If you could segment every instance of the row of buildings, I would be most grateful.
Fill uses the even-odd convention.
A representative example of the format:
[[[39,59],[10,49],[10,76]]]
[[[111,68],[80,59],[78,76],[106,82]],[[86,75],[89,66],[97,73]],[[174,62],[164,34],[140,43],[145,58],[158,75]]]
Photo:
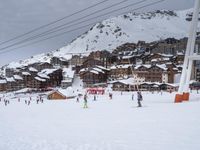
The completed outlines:
[[[182,70],[182,66],[184,59],[184,52],[187,42],[186,38],[178,40],[173,38],[169,38],[164,40],[150,43],[146,43],[140,40],[137,44],[133,43],[126,43],[118,47],[111,52],[105,50],[92,52],[87,55],[80,54],[73,55],[69,58],[52,56],[49,62],[39,62],[27,65],[22,67],[6,68],[4,77],[0,77],[0,91],[13,91],[25,88],[32,88],[40,90],[46,90],[55,87],[59,87],[66,88],[72,85],[73,81],[75,75],[80,77],[83,81],[84,87],[105,86],[109,84],[113,84],[113,89],[118,89],[115,87],[127,87],[127,86],[136,88],[136,86],[148,83],[152,84],[148,85],[153,85],[152,83],[159,83],[171,85],[178,82]],[[193,66],[193,73],[192,78],[200,82],[200,64],[197,60]],[[195,52],[199,52],[198,45]],[[120,86],[117,84],[124,84],[125,84]],[[131,81],[129,85],[126,84]],[[155,87],[158,84],[154,84]]]

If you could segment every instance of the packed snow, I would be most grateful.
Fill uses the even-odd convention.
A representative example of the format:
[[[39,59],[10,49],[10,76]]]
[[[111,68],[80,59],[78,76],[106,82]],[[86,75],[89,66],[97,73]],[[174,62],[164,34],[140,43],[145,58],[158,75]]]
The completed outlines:
[[[47,100],[43,94],[44,102],[37,104],[36,101],[38,94],[21,94],[15,95],[12,93],[0,94],[1,99],[0,106],[0,149],[3,150],[134,150],[180,150],[196,150],[200,149],[200,145],[199,141],[200,135],[200,95],[195,91],[191,92],[191,101],[177,104],[173,103],[175,93],[160,93],[142,92],[143,96],[142,107],[138,109],[136,95],[134,91],[134,100],[132,100],[132,92],[113,92],[113,99],[109,100],[108,93],[112,91],[106,90],[105,95],[97,95],[97,100],[93,102],[94,96],[89,94],[88,101],[89,108],[83,110],[83,97],[80,98],[80,102],[76,102],[76,97],[75,99],[55,101],[51,100]],[[6,107],[2,101],[6,99],[11,101]],[[31,101],[30,105],[25,104],[25,100],[29,100],[31,96]],[[77,90],[74,86],[72,90]],[[81,83],[76,81],[77,85]],[[79,92],[85,93],[84,90]],[[18,100],[20,96],[20,103]]]

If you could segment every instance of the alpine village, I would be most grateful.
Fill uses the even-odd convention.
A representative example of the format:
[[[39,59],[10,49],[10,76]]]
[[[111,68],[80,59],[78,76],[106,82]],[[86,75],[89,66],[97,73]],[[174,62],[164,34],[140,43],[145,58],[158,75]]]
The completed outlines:
[[[180,39],[170,38],[166,38],[168,39],[147,43],[144,41],[138,41],[138,43],[127,43],[123,44],[112,51],[106,51],[108,50],[89,52],[91,53],[69,54],[71,58],[57,57],[51,57],[50,62],[39,62],[16,68],[5,68],[5,75],[1,75],[0,80],[0,90],[5,92],[16,91],[26,88],[31,92],[39,92],[50,91],[57,87],[64,89],[71,87],[75,77],[78,77],[82,80],[84,88],[95,88],[111,86],[112,90],[117,91],[135,91],[139,89],[142,91],[148,90],[149,91],[159,91],[164,90],[169,92],[178,91],[178,85],[182,69],[184,59],[184,55],[187,43],[187,38]],[[193,69],[192,80],[196,81],[200,81],[200,65],[197,60],[193,65]],[[196,53],[199,53],[200,38],[197,38],[196,43]],[[190,88],[198,88],[191,81]]]

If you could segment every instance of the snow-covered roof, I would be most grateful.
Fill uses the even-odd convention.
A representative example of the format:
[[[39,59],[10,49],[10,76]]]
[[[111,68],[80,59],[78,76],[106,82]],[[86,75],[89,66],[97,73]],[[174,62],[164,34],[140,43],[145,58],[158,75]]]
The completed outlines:
[[[34,72],[38,72],[38,70],[32,67],[29,67],[29,71]]]
[[[68,87],[67,89],[59,89],[50,93],[49,95],[57,91],[58,92],[65,97],[75,97],[76,96],[76,92],[74,91],[72,87]]]
[[[7,76],[6,81],[9,82],[15,82],[15,79],[12,77],[8,78]]]
[[[152,66],[147,64],[143,64],[141,65],[137,65],[133,68],[137,69],[141,67],[150,68]]]
[[[34,77],[35,79],[39,81],[44,82],[47,80],[45,79],[43,79],[39,77]]]
[[[115,65],[110,67],[110,69],[114,69],[123,68],[125,68],[123,69],[128,68],[134,66],[130,64],[126,64],[124,65]]]
[[[51,78],[47,75],[43,73],[40,72],[36,74],[38,75],[38,76],[42,78],[48,79]]]
[[[94,70],[90,70],[90,72],[95,74],[99,74],[99,72]]]
[[[8,82],[4,79],[1,79],[0,82],[0,84],[4,84]]]
[[[18,75],[14,75],[14,77],[13,75],[14,79],[19,80],[23,80],[23,78],[22,77]]]
[[[22,72],[22,75],[26,75],[27,76],[32,75],[28,72]]]
[[[98,72],[105,73],[105,72],[98,68],[92,68],[92,70],[94,70]]]
[[[58,70],[59,69],[43,69],[43,71],[42,69],[40,73],[48,75]]]
[[[96,65],[96,67],[100,68],[100,69],[109,71],[110,69],[107,68],[102,66]]]

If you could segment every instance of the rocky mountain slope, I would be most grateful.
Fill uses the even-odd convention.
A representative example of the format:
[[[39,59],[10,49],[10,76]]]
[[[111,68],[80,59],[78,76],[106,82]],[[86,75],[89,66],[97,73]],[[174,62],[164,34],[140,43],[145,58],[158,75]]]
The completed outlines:
[[[45,53],[33,56],[34,57],[21,61],[17,62],[13,62],[3,67],[8,67],[13,68],[18,67],[32,63],[37,62],[48,62],[52,56],[61,56],[69,59],[72,55],[68,53],[84,53],[86,54],[92,51],[101,50],[109,50],[111,51],[121,44],[128,42],[136,42],[142,40],[148,42],[156,41],[170,37],[178,38],[182,38],[187,36],[192,14],[191,15],[192,10],[190,8],[189,10],[173,11],[159,10],[151,12],[143,13],[130,13],[105,20],[95,25],[87,32],[81,35],[75,39],[67,45],[57,50],[50,52],[46,54]]]

